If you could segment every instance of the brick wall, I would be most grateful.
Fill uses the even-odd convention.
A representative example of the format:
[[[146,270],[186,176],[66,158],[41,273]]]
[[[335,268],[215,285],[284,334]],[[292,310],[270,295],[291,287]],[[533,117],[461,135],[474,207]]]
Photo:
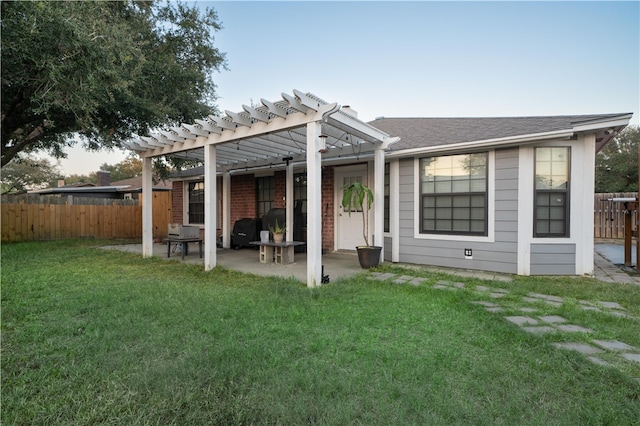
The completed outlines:
[[[234,175],[231,177],[230,204],[231,209],[230,220],[231,218],[230,225],[232,229],[236,221],[242,218],[255,218],[257,209],[256,200],[256,187],[254,175],[249,174],[247,175]]]
[[[323,251],[333,251],[334,247],[334,167],[323,167],[322,172],[321,194],[322,204],[322,247]]]
[[[256,187],[254,174],[246,175],[232,175],[231,180],[230,202],[231,206],[230,225],[233,229],[234,222],[242,218],[255,218],[257,209],[256,202]],[[322,224],[322,250],[327,251],[332,251],[334,247],[334,167],[323,167],[322,172],[321,192]],[[173,181],[172,186],[173,190],[172,219],[174,223],[183,223],[183,203],[184,197],[182,181]],[[274,175],[275,192],[274,197],[274,207],[285,208],[285,187],[286,175],[285,171],[277,171]]]
[[[286,200],[285,202],[286,190],[286,171],[278,171],[274,173],[274,208],[285,208]]]
[[[183,181],[173,181],[172,184],[172,223],[183,223],[183,202],[184,198],[183,189]]]

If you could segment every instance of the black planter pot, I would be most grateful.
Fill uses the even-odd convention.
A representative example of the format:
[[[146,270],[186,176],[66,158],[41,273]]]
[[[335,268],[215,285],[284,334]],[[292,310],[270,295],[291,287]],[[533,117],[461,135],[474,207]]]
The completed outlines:
[[[376,246],[356,246],[359,262],[363,269],[368,269],[379,265],[380,261],[380,256],[382,247]]]

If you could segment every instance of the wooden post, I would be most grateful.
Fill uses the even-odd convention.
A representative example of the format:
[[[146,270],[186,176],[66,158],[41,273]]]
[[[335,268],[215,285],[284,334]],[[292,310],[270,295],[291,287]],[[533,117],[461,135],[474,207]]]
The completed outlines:
[[[631,256],[632,238],[633,233],[632,230],[632,216],[633,212],[629,205],[633,203],[624,203],[625,208],[624,217],[624,265],[628,267],[632,266]]]

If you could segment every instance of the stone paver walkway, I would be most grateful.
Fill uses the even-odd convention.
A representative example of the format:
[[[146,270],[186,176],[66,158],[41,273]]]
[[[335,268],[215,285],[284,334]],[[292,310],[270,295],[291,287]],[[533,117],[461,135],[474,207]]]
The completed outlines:
[[[606,282],[640,285],[640,276],[633,276],[628,274],[621,269],[621,267],[617,266],[602,255],[596,246],[594,254],[594,275],[596,279]]]
[[[426,278],[386,273],[372,272],[369,276],[371,280],[388,281],[394,284],[406,284],[414,286],[427,285],[434,289],[448,291],[470,291],[494,301],[479,300],[470,302],[483,307],[488,312],[495,313],[519,311],[524,315],[510,315],[504,316],[505,320],[514,324],[525,332],[535,334],[557,334],[561,336],[567,333],[581,333],[587,336],[595,331],[579,324],[568,324],[566,319],[558,315],[534,315],[540,310],[534,305],[544,304],[556,307],[560,307],[566,300],[562,297],[531,292],[523,297],[512,295],[508,289],[493,287],[486,285],[471,285],[456,281],[440,280],[432,284]],[[582,354],[593,363],[602,366],[616,366],[601,358],[602,354],[607,354],[607,359],[612,360],[616,363],[640,363],[640,349],[634,347],[618,340],[603,340],[593,339],[588,343],[564,342],[557,342],[553,344],[557,348],[565,350],[576,351]],[[616,302],[602,301],[593,302],[578,300],[580,309],[597,312],[603,314],[640,320],[626,312],[625,308]],[[514,306],[513,297],[518,297],[521,302],[533,304],[534,306]]]

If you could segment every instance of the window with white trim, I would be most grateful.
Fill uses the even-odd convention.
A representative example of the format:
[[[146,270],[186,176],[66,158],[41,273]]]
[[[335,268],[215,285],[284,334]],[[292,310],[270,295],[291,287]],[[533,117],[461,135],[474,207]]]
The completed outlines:
[[[570,147],[536,147],[535,152],[535,197],[534,220],[534,237],[569,237],[569,175]]]
[[[188,187],[188,224],[204,224],[204,181],[199,181],[197,182],[189,182]]]
[[[420,158],[420,233],[429,234],[438,234],[488,236],[488,152]]]

